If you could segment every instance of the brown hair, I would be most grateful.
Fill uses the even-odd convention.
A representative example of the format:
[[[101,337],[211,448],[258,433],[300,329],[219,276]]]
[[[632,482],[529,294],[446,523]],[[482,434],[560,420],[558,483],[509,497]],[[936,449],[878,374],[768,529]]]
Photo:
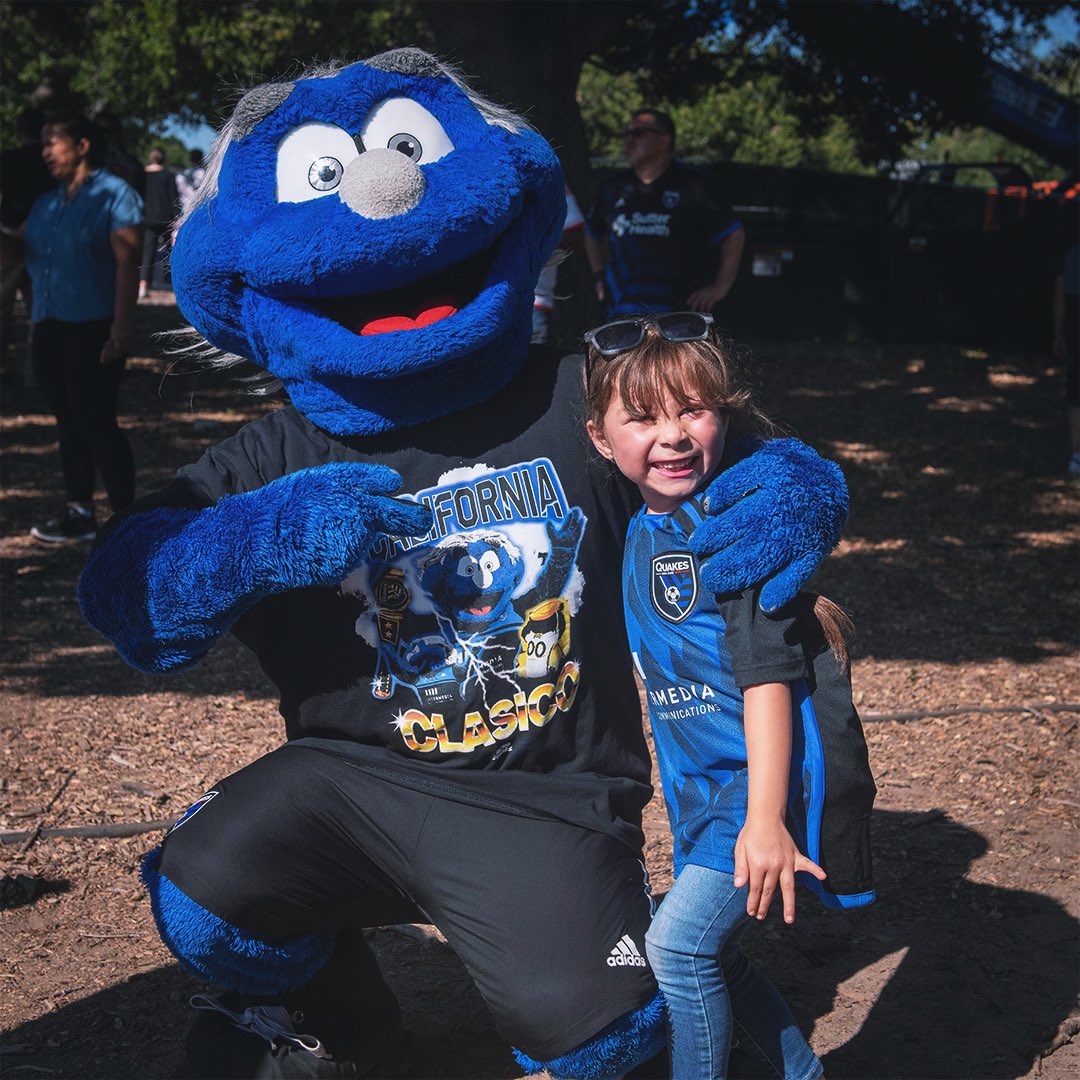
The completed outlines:
[[[847,638],[854,635],[854,624],[848,613],[836,603],[821,595],[814,597],[813,614],[821,627],[826,644],[842,668],[846,668],[850,661]]]
[[[776,433],[777,426],[758,406],[753,393],[737,370],[745,360],[734,343],[711,332],[704,340],[675,343],[664,338],[649,326],[645,338],[638,346],[610,358],[603,356],[590,344],[586,351],[586,397],[589,419],[597,430],[602,431],[605,414],[617,393],[629,413],[651,413],[656,411],[668,392],[680,407],[703,404],[729,417],[736,435],[749,431],[768,436]]]

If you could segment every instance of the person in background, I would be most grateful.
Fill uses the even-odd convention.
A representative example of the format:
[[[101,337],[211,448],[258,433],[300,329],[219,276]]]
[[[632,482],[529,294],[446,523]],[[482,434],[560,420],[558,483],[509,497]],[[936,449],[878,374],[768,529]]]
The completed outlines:
[[[100,473],[113,512],[128,506],[134,499],[135,471],[131,445],[117,423],[117,396],[125,361],[137,342],[134,320],[143,214],[142,197],[126,182],[102,167],[105,147],[103,135],[91,121],[73,116],[46,123],[42,132],[42,157],[55,187],[37,199],[19,232],[32,285],[33,361],[38,384],[46,392],[57,424],[66,506],[56,517],[30,530],[37,540],[54,543],[88,540],[95,535],[94,489],[96,473]]]
[[[170,248],[173,223],[179,214],[180,204],[178,188],[175,174],[167,168],[165,151],[160,147],[155,147],[150,150],[145,171],[145,217],[138,297],[142,299],[146,298],[156,283],[156,274],[162,263],[161,252]]]
[[[585,244],[597,295],[610,316],[643,312],[667,312],[684,307],[708,313],[727,297],[736,279],[746,237],[741,221],[715,196],[713,179],[708,173],[675,160],[675,126],[669,115],[649,107],[636,111],[625,133],[625,152],[630,168],[605,181],[586,223]]]
[[[701,502],[711,481],[723,472],[731,426],[766,434],[771,427],[733,371],[731,346],[712,333],[710,315],[678,312],[612,322],[587,334],[586,383],[589,434],[598,451],[638,487],[645,504],[630,523],[623,563],[624,610],[629,643],[648,702],[656,755],[673,834],[675,882],[646,933],[646,951],[667,1005],[673,1080],[725,1078],[734,1030],[747,1053],[763,1058],[764,1075],[800,1080],[819,1078],[823,1070],[779,993],[742,951],[741,938],[754,920],[764,920],[775,892],[782,896],[784,922],[794,922],[796,874],[831,908],[858,907],[873,901],[868,823],[875,791],[861,726],[852,701],[844,633],[851,621],[833,602],[805,593],[767,616],[760,608],[761,585],[717,596],[703,586],[690,536],[705,517]]]
[[[205,177],[206,170],[203,164],[203,152],[196,147],[189,152],[189,166],[175,175],[180,204],[181,215],[187,215],[194,201],[197,192]]]

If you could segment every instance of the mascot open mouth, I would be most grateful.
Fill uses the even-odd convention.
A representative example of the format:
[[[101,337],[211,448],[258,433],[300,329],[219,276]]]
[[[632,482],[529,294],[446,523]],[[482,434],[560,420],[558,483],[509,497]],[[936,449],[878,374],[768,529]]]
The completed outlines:
[[[491,590],[484,593],[461,599],[458,609],[458,618],[466,622],[488,619],[503,605],[505,597],[505,590]]]
[[[394,331],[424,328],[454,314],[476,299],[482,288],[494,258],[493,251],[484,251],[423,280],[386,292],[317,301],[311,305],[319,314],[336,322],[358,336],[368,336]]]

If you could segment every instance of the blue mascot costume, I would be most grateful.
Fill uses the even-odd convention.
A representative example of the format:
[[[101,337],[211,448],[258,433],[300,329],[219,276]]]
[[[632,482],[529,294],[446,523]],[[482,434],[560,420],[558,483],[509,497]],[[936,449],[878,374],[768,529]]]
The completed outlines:
[[[436,923],[464,962],[523,1068],[574,1077],[617,1077],[663,1049],[663,1005],[642,954],[652,906],[642,858],[641,810],[651,794],[649,761],[621,618],[621,547],[637,497],[590,454],[583,434],[581,360],[529,346],[533,285],[559,238],[566,204],[554,152],[516,116],[479,97],[447,66],[411,47],[249,91],[219,135],[198,202],[180,225],[172,273],[182,311],[224,364],[249,359],[282,384],[291,402],[253,422],[106,526],[79,583],[84,613],[136,668],[161,673],[198,661],[228,631],[249,646],[278,690],[288,741],[204,794],[146,859],[143,874],[160,934],[186,968],[219,989],[200,998],[182,1076],[385,1076],[401,1065],[402,1015],[363,940],[362,927],[417,921]],[[770,578],[761,603],[777,607],[791,597],[836,541],[847,499],[840,471],[794,440],[767,442],[721,476],[707,495],[712,516],[694,537],[717,592]]]

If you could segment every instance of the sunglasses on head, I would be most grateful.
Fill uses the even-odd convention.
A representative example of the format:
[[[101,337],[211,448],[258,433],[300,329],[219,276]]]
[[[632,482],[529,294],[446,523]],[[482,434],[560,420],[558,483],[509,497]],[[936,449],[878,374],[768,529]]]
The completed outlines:
[[[634,316],[612,321],[585,333],[584,339],[602,357],[609,358],[637,347],[645,339],[648,327],[653,327],[662,338],[674,343],[687,342],[707,339],[713,320],[711,315],[698,312],[675,312],[653,316]]]

